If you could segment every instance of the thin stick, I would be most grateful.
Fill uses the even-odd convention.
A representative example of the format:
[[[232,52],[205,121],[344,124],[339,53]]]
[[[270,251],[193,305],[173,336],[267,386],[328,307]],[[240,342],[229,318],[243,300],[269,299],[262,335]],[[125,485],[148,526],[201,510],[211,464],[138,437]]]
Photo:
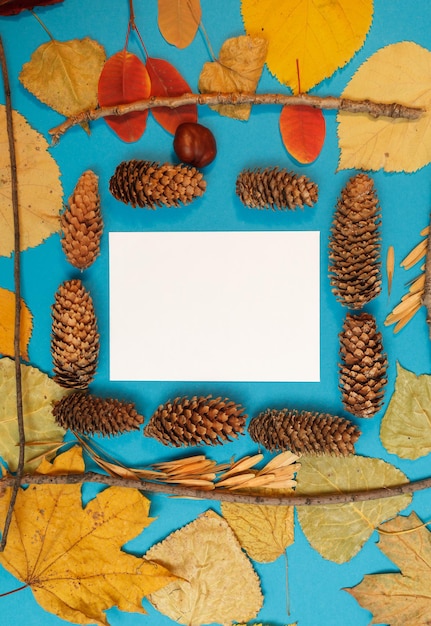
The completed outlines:
[[[271,104],[284,106],[289,105],[307,105],[320,109],[337,110],[355,113],[365,113],[375,117],[384,116],[392,118],[402,118],[411,120],[418,119],[423,112],[423,108],[405,106],[397,103],[379,103],[366,100],[354,100],[329,96],[321,97],[308,94],[291,95],[281,94],[225,93],[213,93],[199,94],[187,93],[180,96],[152,97],[131,103],[88,110],[66,119],[63,123],[53,128],[49,132],[52,137],[53,143],[56,143],[65,132],[75,125],[85,123],[109,116],[120,116],[131,112],[142,111],[162,106],[170,108],[176,108],[190,104],[205,105],[227,104],[234,105],[248,104],[257,105]]]
[[[427,311],[427,315],[426,320],[429,327],[429,335],[431,340],[431,242],[431,235],[428,235],[428,238],[425,267],[425,278],[424,293],[422,302],[425,307]]]
[[[20,233],[19,214],[17,169],[13,123],[11,96],[4,46],[0,35],[0,59],[6,104],[6,118],[11,176],[12,203],[14,231],[14,278],[15,300],[14,339],[16,406],[19,437],[19,455],[17,471],[14,481],[13,488],[0,544],[0,551],[4,551],[11,522],[13,511],[23,472],[25,455],[25,437],[23,411],[22,388],[20,353],[20,344],[21,330],[20,326],[21,302],[20,257]]]

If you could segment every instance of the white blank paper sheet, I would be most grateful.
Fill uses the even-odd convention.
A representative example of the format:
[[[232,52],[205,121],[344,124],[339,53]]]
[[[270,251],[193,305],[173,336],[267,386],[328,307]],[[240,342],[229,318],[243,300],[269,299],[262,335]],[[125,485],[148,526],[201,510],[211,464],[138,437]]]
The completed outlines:
[[[110,380],[151,381],[187,381],[314,382],[320,379],[320,357],[319,232],[260,231],[256,232],[110,232],[109,237],[110,293]]]

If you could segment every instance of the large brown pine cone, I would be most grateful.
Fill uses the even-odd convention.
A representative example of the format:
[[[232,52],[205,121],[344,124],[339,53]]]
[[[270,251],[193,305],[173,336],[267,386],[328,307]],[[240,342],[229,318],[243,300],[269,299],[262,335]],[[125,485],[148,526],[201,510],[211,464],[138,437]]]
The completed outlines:
[[[245,170],[238,175],[236,183],[236,192],[242,203],[249,208],[262,209],[290,209],[303,208],[305,204],[312,207],[318,198],[318,186],[305,176],[295,174],[284,169],[272,168],[265,169]]]

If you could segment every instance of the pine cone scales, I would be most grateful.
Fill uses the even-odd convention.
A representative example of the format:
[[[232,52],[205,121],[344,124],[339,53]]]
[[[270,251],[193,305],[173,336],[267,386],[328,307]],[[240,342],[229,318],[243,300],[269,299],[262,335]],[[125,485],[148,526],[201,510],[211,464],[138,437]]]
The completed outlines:
[[[112,398],[105,399],[77,391],[64,397],[54,405],[52,412],[58,425],[65,429],[69,429],[75,432],[85,434],[100,434],[106,436],[119,434],[133,430],[138,430],[145,418],[137,412],[133,403],[125,403]]]
[[[53,361],[54,379],[57,383],[66,388],[86,389],[94,377],[96,371],[99,351],[99,335],[97,331],[97,322],[91,297],[79,279],[64,281],[55,294],[55,301],[52,307],[52,323],[51,352]]]
[[[165,445],[172,445],[178,447],[183,445],[190,446],[203,444],[214,445],[236,438],[243,431],[247,416],[243,414],[243,407],[227,399],[215,398],[211,396],[201,397],[193,396],[192,398],[182,397],[159,406],[143,431],[146,436],[155,438]]]
[[[349,421],[340,417],[322,413],[284,409],[280,410],[267,409],[251,420],[248,429],[252,439],[270,451],[279,450],[289,450],[295,454],[304,454],[315,455],[326,454],[340,456],[346,456],[355,452],[354,445],[360,435],[359,429]]]
[[[351,309],[359,309],[376,297],[381,291],[381,271],[379,227],[380,217],[377,197],[375,192],[373,180],[366,174],[360,173],[350,179],[342,192],[341,198],[338,202],[332,227],[329,245],[330,273],[330,282],[337,300]]]
[[[359,315],[347,314],[340,337],[340,351],[342,362],[340,366],[339,381],[343,404],[346,410],[359,417],[371,417],[378,412],[383,402],[384,389],[387,382],[386,374],[387,366],[386,356],[383,350],[381,333],[377,331],[376,321],[372,315],[365,313]]]
[[[206,183],[200,170],[191,166],[181,164],[177,165],[166,163],[161,164],[154,162],[141,160],[130,160],[119,164],[110,180],[109,187],[111,193],[116,199],[134,207],[138,206],[153,209],[159,206],[175,207],[181,204],[188,204],[195,198],[203,195],[206,188]]]
[[[88,268],[100,254],[100,243],[103,227],[98,186],[98,178],[94,172],[88,170],[81,175],[70,198],[66,209],[60,217],[64,236],[61,240],[62,247],[67,259],[74,267],[83,270]]]
[[[304,204],[312,207],[318,198],[318,186],[304,175],[297,175],[284,169],[272,168],[248,170],[242,171],[237,178],[236,185],[236,192],[242,203],[249,208],[263,209],[267,208],[276,209],[287,209],[304,208]]]

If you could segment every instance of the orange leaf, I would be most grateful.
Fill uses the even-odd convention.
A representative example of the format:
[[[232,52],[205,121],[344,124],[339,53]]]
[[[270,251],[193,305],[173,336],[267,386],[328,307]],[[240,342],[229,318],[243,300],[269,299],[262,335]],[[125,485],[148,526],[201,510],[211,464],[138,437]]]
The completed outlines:
[[[325,121],[322,111],[305,105],[299,105],[295,106],[287,106],[283,107],[280,117],[280,130],[285,148],[299,163],[305,164],[309,164],[315,160],[319,155],[323,146],[325,137]]]
[[[98,98],[100,106],[110,106],[129,103],[149,97],[151,88],[150,78],[144,63],[136,56],[126,51],[122,50],[111,57],[107,60],[100,75],[98,87]],[[137,141],[145,131],[148,111],[138,111],[119,116],[109,116],[105,118],[106,122],[123,141],[128,142]]]
[[[175,67],[168,62],[162,59],[152,58],[147,58],[146,66],[151,82],[151,96],[179,96],[187,93],[191,93],[191,88]],[[178,125],[184,122],[197,122],[197,105],[185,105],[185,106],[172,109],[165,107],[159,107],[152,109],[152,113],[159,124],[170,133],[174,135]]]
[[[14,292],[0,288],[0,354],[14,357],[14,335],[15,305],[16,297]],[[33,322],[33,316],[23,300],[21,300],[20,317],[20,329],[21,333],[20,340],[20,348],[21,356],[28,361],[28,346],[32,332]]]
[[[201,18],[201,11],[200,0],[168,0],[158,0],[158,23],[161,34],[165,38],[167,42],[179,48],[185,48],[192,42],[196,34]]]

